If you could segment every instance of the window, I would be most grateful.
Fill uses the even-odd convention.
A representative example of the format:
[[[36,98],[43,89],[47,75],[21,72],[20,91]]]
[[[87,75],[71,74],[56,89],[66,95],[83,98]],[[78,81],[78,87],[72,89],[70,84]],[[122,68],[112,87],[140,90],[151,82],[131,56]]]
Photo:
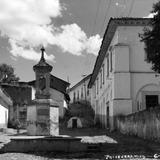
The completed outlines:
[[[94,90],[93,95],[94,93],[94,98],[96,98],[96,84],[95,86],[96,82],[93,87]]]
[[[106,59],[107,57],[107,78],[109,75],[109,55],[107,55]]]
[[[87,87],[87,96],[89,96],[89,89]]]
[[[79,100],[79,91],[78,89],[77,96],[77,100]]]
[[[97,89],[97,95],[99,91],[99,78],[97,78],[97,87],[96,85]]]
[[[100,72],[100,88],[102,88],[102,69]]]
[[[81,89],[81,98],[83,98],[83,86]]]
[[[102,79],[104,85],[105,78],[105,74],[104,65],[103,63],[102,70],[102,77],[103,81]]]
[[[73,102],[75,102],[76,98],[76,93],[74,91],[73,98]]]
[[[96,78],[95,85],[95,95],[97,92],[97,80]],[[96,95],[95,96],[96,98]]]
[[[110,51],[110,72],[112,72],[112,51]]]

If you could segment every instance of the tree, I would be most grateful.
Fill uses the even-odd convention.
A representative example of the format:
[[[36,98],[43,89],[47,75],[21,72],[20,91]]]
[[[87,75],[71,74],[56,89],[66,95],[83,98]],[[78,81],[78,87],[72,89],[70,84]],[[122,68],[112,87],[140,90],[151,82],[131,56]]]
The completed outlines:
[[[157,2],[157,3],[153,5],[153,9],[151,13],[155,14],[154,15],[154,16],[151,20],[150,27],[146,28],[144,28],[143,34],[140,34],[141,40],[145,45],[145,49],[144,47],[147,57],[147,62],[152,64],[152,70],[156,71],[156,72],[160,73],[160,2]]]
[[[17,77],[14,73],[14,68],[12,66],[5,64],[0,64],[0,82],[3,83],[10,83],[19,81],[19,77]]]

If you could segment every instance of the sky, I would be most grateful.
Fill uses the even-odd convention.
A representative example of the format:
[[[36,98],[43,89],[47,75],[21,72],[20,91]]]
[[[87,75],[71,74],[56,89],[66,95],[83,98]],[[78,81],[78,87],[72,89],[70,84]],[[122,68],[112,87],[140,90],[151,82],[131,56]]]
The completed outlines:
[[[155,3],[159,0],[11,0],[0,0],[0,63],[5,63],[13,66],[15,70],[16,75],[20,77],[20,81],[30,81],[35,79],[35,75],[33,69],[33,65],[37,64],[40,58],[40,49],[43,45],[45,48],[45,57],[48,63],[53,66],[52,74],[66,81],[70,82],[72,86],[81,80],[83,76],[92,73],[96,59],[107,24],[110,17],[147,17],[151,12],[153,3]]]

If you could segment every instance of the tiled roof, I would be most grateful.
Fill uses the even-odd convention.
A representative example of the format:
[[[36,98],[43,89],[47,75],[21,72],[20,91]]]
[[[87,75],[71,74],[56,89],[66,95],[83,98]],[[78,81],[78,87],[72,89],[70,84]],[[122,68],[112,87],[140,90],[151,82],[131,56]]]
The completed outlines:
[[[110,19],[107,26],[105,33],[103,37],[102,43],[100,48],[99,53],[96,60],[92,74],[92,75],[89,82],[88,87],[91,88],[95,81],[102,64],[104,59],[109,46],[114,35],[117,27],[120,26],[146,26],[150,24],[151,23],[151,19],[149,18],[129,18],[125,17],[127,18],[110,18]]]
[[[5,101],[6,100],[9,105],[12,105],[13,103],[12,99],[8,93],[0,86],[0,88],[1,92],[0,90],[2,98],[5,98],[3,100]],[[5,105],[5,107],[6,107],[6,106]]]
[[[33,66],[34,71],[38,70],[40,71],[44,70],[43,71],[45,70],[46,71],[52,72],[51,71],[53,67],[49,64],[47,63],[44,57],[44,53],[45,49],[42,45],[41,51],[42,53],[41,54],[41,58],[39,62],[37,62],[39,63]]]
[[[47,68],[49,68],[47,69],[51,71],[52,70],[52,66],[46,62],[44,58],[41,58],[39,62],[37,62],[39,63],[33,66],[34,71],[36,69],[45,68],[43,67]]]
[[[63,80],[52,75],[51,75],[50,79],[51,79],[50,83],[50,87],[59,91],[63,93],[66,93],[66,88],[69,87],[70,83],[67,82]],[[37,81],[34,80],[29,82],[28,81],[28,85],[35,86],[35,82]],[[39,83],[42,85],[40,85],[43,89],[45,87],[44,84],[45,81],[43,80]]]
[[[71,88],[68,90],[71,91],[75,89],[75,88],[82,84],[87,80],[90,79],[91,75],[90,73],[89,75],[84,78]]]
[[[27,104],[30,100],[31,102],[31,87],[26,84],[25,82],[16,82],[18,83],[14,84],[1,83],[1,86],[4,90],[11,98],[13,102],[13,104]]]

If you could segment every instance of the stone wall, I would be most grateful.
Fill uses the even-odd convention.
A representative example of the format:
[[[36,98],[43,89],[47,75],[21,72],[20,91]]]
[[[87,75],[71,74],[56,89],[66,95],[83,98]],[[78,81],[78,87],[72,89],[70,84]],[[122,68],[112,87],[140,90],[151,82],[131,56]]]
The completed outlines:
[[[160,143],[160,107],[150,110],[146,110],[139,112],[126,116],[117,116],[116,119],[116,129],[120,131],[121,133],[129,135],[133,135],[146,139],[159,141]]]

